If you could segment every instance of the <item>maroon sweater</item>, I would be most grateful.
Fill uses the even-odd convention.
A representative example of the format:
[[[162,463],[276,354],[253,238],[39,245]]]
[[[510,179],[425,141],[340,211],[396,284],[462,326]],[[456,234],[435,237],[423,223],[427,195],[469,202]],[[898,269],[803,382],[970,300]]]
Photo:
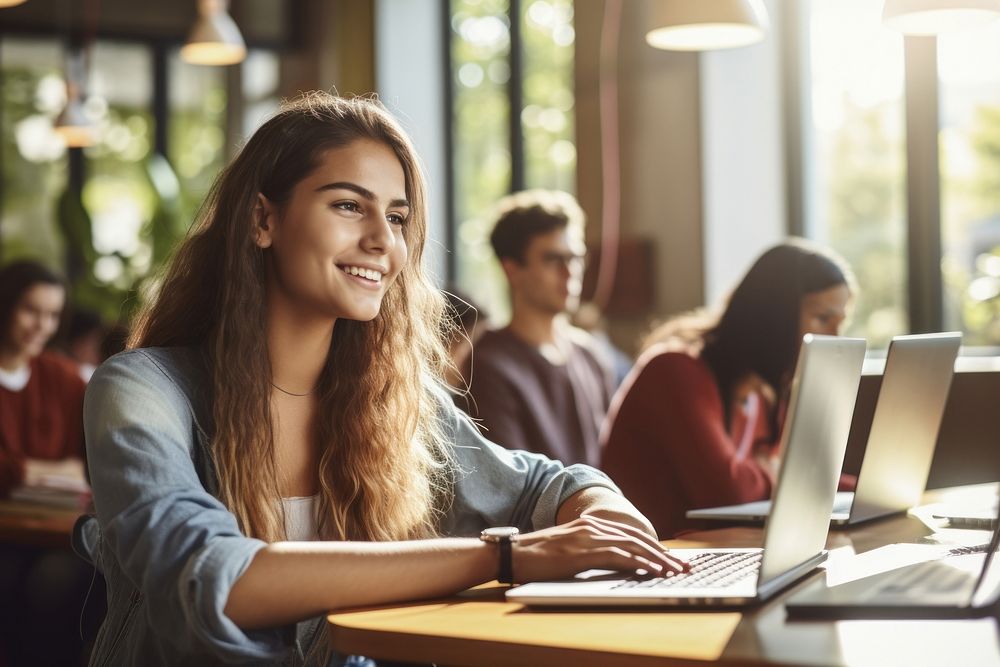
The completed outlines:
[[[72,362],[56,354],[43,353],[30,362],[31,374],[28,383],[21,391],[13,392],[0,385],[0,497],[5,496],[23,480],[25,458],[55,460],[83,454],[83,422],[82,409],[85,384]]]
[[[611,389],[611,374],[587,343],[590,337],[582,331],[574,332],[575,339],[564,341],[568,353],[565,365],[553,365],[534,347],[523,341],[507,329],[487,332],[474,346],[471,361],[469,414],[482,422],[485,437],[509,449],[521,449],[541,453],[566,464],[585,463],[596,466],[600,458],[598,435],[610,401]]]
[[[769,433],[764,399],[759,397],[754,401],[760,408],[746,412],[743,405],[732,410],[729,430],[725,425],[724,407],[713,373],[703,361],[683,352],[666,351],[666,347],[654,347],[642,356],[613,399],[604,439],[602,468],[618,484],[623,492],[653,524],[661,538],[665,539],[683,529],[701,527],[685,520],[685,512],[690,509],[736,504],[770,498],[773,480],[770,473],[753,459],[752,453],[774,446],[778,434]]]

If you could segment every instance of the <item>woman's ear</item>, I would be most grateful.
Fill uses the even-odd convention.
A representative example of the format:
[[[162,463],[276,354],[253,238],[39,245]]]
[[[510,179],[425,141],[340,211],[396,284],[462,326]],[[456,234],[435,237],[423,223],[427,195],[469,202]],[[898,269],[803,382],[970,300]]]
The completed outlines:
[[[273,236],[275,216],[275,208],[272,204],[262,193],[258,193],[257,197],[257,201],[253,211],[254,226],[253,227],[254,241],[257,246],[263,249],[271,246],[273,240]]]

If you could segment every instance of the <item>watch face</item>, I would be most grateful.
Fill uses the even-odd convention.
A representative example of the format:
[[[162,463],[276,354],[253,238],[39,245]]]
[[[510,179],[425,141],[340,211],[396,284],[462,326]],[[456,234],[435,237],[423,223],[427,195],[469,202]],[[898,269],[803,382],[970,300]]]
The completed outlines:
[[[519,529],[516,527],[511,527],[494,527],[488,528],[482,531],[482,536],[486,538],[492,538],[496,539],[505,538],[511,538],[515,536],[519,533]]]

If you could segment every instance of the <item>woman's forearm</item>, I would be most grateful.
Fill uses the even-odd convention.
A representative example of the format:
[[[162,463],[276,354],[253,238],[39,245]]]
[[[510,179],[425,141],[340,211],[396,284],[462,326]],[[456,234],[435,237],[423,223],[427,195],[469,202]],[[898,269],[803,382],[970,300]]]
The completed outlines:
[[[332,609],[444,596],[495,578],[498,567],[498,555],[495,546],[470,537],[402,542],[282,542],[271,544],[258,552],[248,568],[232,587],[224,613],[242,629],[251,629],[279,626],[316,616]]]

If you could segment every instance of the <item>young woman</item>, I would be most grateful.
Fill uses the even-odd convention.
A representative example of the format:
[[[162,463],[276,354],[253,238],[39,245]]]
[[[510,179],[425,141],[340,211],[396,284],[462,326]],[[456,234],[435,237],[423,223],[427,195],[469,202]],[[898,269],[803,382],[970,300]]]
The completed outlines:
[[[605,428],[602,467],[650,520],[661,536],[695,526],[684,519],[686,510],[741,503],[769,498],[780,453],[777,449],[789,387],[803,334],[838,334],[853,293],[853,278],[845,263],[830,252],[797,240],[772,247],[757,260],[733,292],[720,316],[698,313],[670,320],[651,335],[646,350],[614,399]]]
[[[109,611],[95,646],[95,663],[169,665],[224,661],[272,664],[326,664],[328,659],[321,614],[328,609],[446,595],[502,575],[517,582],[566,575],[591,567],[664,571],[685,567],[660,549],[647,522],[599,472],[501,448],[482,439],[439,387],[444,354],[440,340],[443,301],[422,270],[421,258],[427,230],[424,183],[412,145],[399,126],[377,102],[314,93],[287,105],[258,130],[216,182],[189,237],[178,249],[155,296],[137,321],[128,351],[105,362],[92,379],[85,406],[87,443],[99,530],[91,523],[81,529],[80,546],[93,553],[108,581]],[[478,539],[483,528],[516,527],[523,531],[511,547]]]
[[[59,329],[67,294],[62,279],[43,266],[32,261],[19,261],[0,268],[0,497],[5,497],[30,474],[43,473],[83,454],[82,410],[85,385],[75,364],[45,348]],[[80,608],[92,575],[87,567],[67,551],[7,543],[0,545],[0,625],[6,630],[0,638],[0,664],[72,664],[79,661],[82,645],[79,636]]]
[[[19,261],[0,268],[0,496],[6,496],[12,488],[22,482],[28,465],[44,466],[43,462],[82,456],[83,449],[82,409],[85,384],[74,364],[61,355],[44,350],[59,328],[67,293],[61,279],[47,268],[33,261]]]

